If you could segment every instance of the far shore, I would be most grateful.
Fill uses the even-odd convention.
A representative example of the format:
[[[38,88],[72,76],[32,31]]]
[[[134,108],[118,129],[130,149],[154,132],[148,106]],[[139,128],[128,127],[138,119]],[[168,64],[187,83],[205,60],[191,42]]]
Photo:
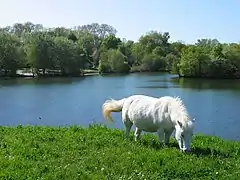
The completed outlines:
[[[16,75],[12,76],[1,76],[0,74],[0,79],[5,79],[24,78],[53,78],[58,77],[62,78],[75,77],[93,76],[100,75],[108,75],[119,74],[119,73],[99,73],[97,69],[84,69],[82,74],[76,75],[63,75],[58,72],[57,70],[55,74],[53,70],[50,71],[50,73],[46,73],[45,75],[38,76],[35,74],[34,74],[28,70],[17,70],[17,71]],[[178,78],[193,79],[214,79],[219,80],[223,79],[236,80],[240,80],[240,78],[238,77],[211,77],[187,76],[182,76],[178,74],[173,74],[174,75],[178,75]],[[160,71],[153,72],[147,71],[131,71],[128,73],[121,73],[120,74],[124,74],[143,73],[167,73],[172,74],[170,71],[164,70]]]

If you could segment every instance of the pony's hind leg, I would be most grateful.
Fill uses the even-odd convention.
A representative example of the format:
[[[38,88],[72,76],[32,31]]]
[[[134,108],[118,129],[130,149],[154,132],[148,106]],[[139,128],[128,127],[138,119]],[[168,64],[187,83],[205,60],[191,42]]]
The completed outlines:
[[[134,135],[135,137],[135,141],[137,141],[140,137],[142,130],[140,130],[140,129],[136,127]]]
[[[129,119],[126,114],[127,113],[123,113],[122,116],[122,120],[125,126],[125,138],[129,138],[130,131],[133,125],[133,124]]]
[[[132,127],[133,123],[132,122],[127,120],[128,121],[124,121],[125,129],[125,138],[129,138],[130,131]]]
[[[128,108],[127,110],[128,105],[127,107],[123,107],[122,112],[122,122],[124,123],[125,127],[125,138],[129,138],[131,127],[132,129],[133,124],[130,120],[127,114],[128,112]]]

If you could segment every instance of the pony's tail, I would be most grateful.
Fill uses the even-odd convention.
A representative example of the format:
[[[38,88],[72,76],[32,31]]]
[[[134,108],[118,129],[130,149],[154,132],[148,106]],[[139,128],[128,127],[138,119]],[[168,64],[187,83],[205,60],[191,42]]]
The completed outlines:
[[[124,98],[120,100],[115,100],[113,99],[107,100],[103,103],[102,108],[103,115],[106,120],[110,122],[114,122],[113,121],[111,114],[113,112],[121,112],[122,110],[123,105],[125,100],[125,98]]]

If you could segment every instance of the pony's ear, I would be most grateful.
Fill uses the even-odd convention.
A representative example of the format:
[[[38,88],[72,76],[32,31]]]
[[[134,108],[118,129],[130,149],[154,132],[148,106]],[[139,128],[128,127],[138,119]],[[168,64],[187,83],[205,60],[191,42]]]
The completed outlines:
[[[178,125],[182,128],[183,125],[182,124],[180,121],[177,121]]]

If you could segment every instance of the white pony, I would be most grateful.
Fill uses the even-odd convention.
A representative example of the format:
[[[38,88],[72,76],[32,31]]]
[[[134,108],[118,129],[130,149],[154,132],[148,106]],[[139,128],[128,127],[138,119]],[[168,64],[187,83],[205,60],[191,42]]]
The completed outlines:
[[[193,133],[195,119],[191,119],[182,101],[179,97],[174,97],[166,96],[158,98],[142,95],[134,95],[118,100],[111,99],[104,102],[102,106],[103,114],[104,118],[108,121],[113,122],[111,115],[112,112],[122,112],[122,120],[124,124],[126,129],[125,133],[126,137],[129,137],[130,130],[133,124],[137,127],[134,134],[136,142],[138,140],[142,131],[149,132],[157,132],[159,137],[160,145],[165,139],[165,144],[168,144],[171,135],[175,128],[175,137],[179,145],[180,150],[185,152],[190,151],[191,140]]]

